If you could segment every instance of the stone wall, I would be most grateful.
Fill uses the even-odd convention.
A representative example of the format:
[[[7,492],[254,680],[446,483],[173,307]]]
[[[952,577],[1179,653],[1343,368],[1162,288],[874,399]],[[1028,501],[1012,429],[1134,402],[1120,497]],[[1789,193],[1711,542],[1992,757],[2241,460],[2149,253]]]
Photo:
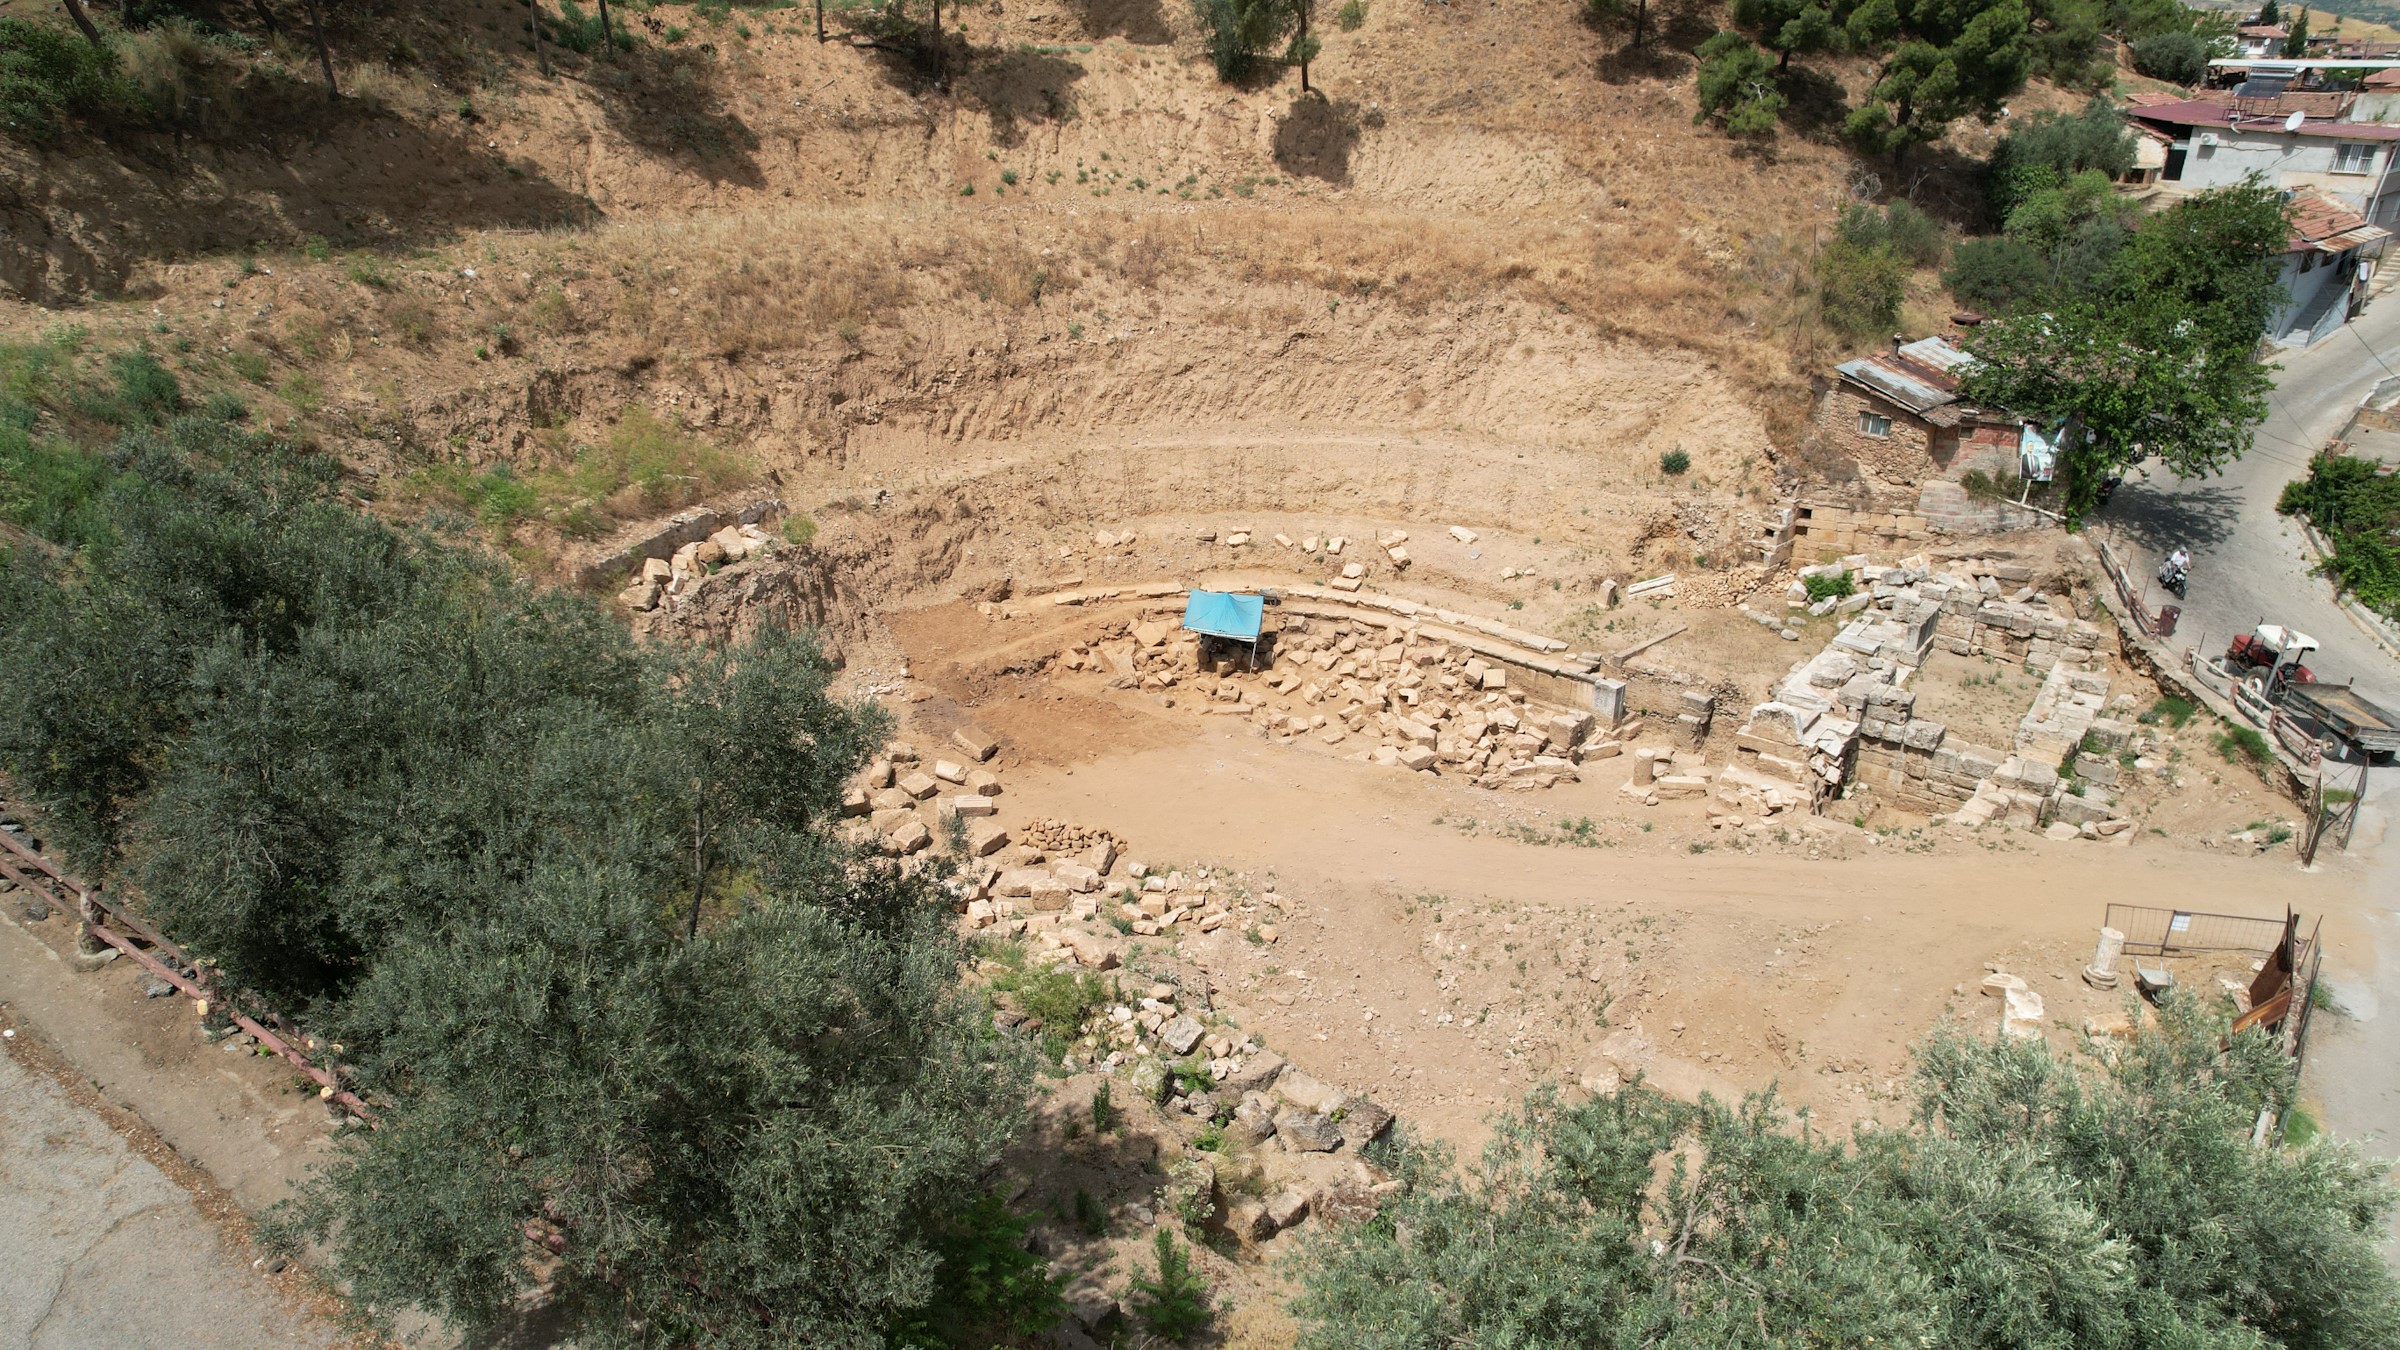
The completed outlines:
[[[702,506],[676,514],[654,532],[627,545],[612,554],[580,567],[575,574],[575,585],[593,587],[620,581],[649,559],[665,560],[683,547],[706,539],[729,526],[754,525],[787,509],[781,498],[767,497],[733,510]]]
[[[1920,558],[1896,567],[1866,566],[1853,559],[1833,565],[1856,572],[1867,588],[1841,606],[1867,605],[1823,650],[1794,666],[1735,734],[1732,763],[1717,777],[1715,815],[1734,820],[1736,811],[1770,814],[1865,787],[1904,809],[1968,824],[2042,828],[2057,838],[2128,839],[2131,826],[2113,799],[2114,754],[2130,729],[2105,716],[2109,679],[2096,668],[2102,631],[2030,586],[2031,570],[2017,563],[1972,561],[1936,571]],[[1955,653],[1995,655],[2046,673],[2047,678],[2006,751],[1953,739],[1941,723],[1917,717],[1910,680],[1937,641]],[[2060,766],[2071,761],[2089,770],[2080,777],[2062,777]],[[1751,611],[1762,624],[1780,620]]]
[[[1814,560],[1822,556],[1869,552],[1902,553],[1914,551],[1932,537],[1929,522],[1922,516],[1906,510],[1876,510],[1819,498],[1803,498],[1795,509],[1790,554],[1797,559]]]
[[[1850,459],[1870,478],[1888,484],[1915,484],[1942,472],[1954,435],[1886,400],[1869,394],[1846,382],[1837,382],[1817,399],[1808,436],[1820,452],[1831,452]],[[1862,413],[1891,419],[1889,435],[1873,437],[1859,430]]]

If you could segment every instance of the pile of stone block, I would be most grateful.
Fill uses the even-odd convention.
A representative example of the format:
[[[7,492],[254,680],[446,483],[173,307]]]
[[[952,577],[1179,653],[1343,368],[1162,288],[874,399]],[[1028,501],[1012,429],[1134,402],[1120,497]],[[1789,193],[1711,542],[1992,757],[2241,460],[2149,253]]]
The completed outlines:
[[[954,819],[963,821],[965,850],[970,857],[986,857],[1008,844],[1008,833],[993,820],[1002,788],[998,775],[963,753],[957,758],[937,757],[928,762],[908,742],[894,742],[845,790],[841,808],[844,816],[863,820],[888,852],[905,855],[926,851],[947,834]]]
[[[1594,735],[1598,719],[1589,709],[1560,709],[1535,701],[1511,683],[1507,666],[1458,643],[1425,633],[1416,623],[1296,618],[1272,638],[1266,664],[1254,670],[1244,649],[1224,647],[1204,659],[1200,641],[1164,618],[1130,624],[1121,634],[1068,647],[1057,658],[1060,670],[1097,672],[1121,687],[1187,694],[1208,714],[1243,716],[1263,735],[1286,741],[1308,738],[1347,750],[1353,759],[1466,780],[1491,789],[1526,790],[1579,780],[1578,765],[1622,753],[1622,742]]]
[[[718,568],[753,558],[771,555],[777,547],[775,539],[756,524],[729,524],[703,539],[681,545],[666,559],[650,558],[643,560],[634,578],[617,597],[619,602],[636,613],[648,613],[663,604],[691,597]]]

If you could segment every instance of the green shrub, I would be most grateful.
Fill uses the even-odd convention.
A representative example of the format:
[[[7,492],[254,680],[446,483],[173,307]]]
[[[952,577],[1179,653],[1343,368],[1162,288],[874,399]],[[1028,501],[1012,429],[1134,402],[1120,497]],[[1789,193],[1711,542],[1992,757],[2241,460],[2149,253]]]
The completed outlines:
[[[1206,49],[1220,79],[1231,84],[1250,78],[1267,58],[1267,52],[1279,42],[1291,21],[1292,9],[1280,0],[1194,0],[1194,15]]]
[[[1681,475],[1689,469],[1691,460],[1688,453],[1680,448],[1675,448],[1663,453],[1659,460],[1661,471],[1669,475]]]
[[[2306,1151],[2253,1146],[2253,1122],[2293,1105],[2297,1075],[2270,1034],[2229,1031],[2230,1016],[2179,992],[2128,1038],[2090,1054],[1946,1030],[1923,1045],[1888,1124],[1830,1133],[1765,1091],[1738,1102],[1678,1102],[1641,1083],[1569,1104],[1549,1090],[1532,1095],[1465,1167],[1448,1151],[1397,1140],[1379,1160],[1401,1180],[1374,1220],[1325,1230],[1296,1265],[1301,1350],[1386,1346],[1917,1346],[1922,1347],[2391,1346],[2400,1317],[2400,1287],[2377,1251],[2394,1198],[2390,1179],[2343,1146]],[[2193,1259],[2192,1241],[2226,1253],[2291,1247],[2315,1254],[2304,1268],[2273,1261]]]
[[[1788,100],[1776,85],[1775,60],[1742,34],[1726,29],[1709,38],[1695,53],[1701,63],[1697,79],[1698,110],[1694,122],[1715,118],[1729,135],[1759,139],[1773,134]]]
[[[1939,223],[1903,199],[1882,208],[1861,204],[1848,208],[1837,223],[1837,238],[1861,249],[1887,249],[1911,266],[1928,267],[1939,265],[1947,246]]]
[[[1135,1276],[1132,1282],[1135,1293],[1132,1302],[1136,1316],[1153,1336],[1179,1343],[1208,1322],[1210,1314],[1205,1279],[1191,1267],[1188,1250],[1177,1244],[1169,1230],[1157,1230],[1154,1241],[1156,1272],[1152,1277]]]
[[[782,522],[781,531],[785,539],[796,546],[806,547],[812,543],[817,533],[817,523],[809,516],[803,513],[792,513]]]
[[[2096,169],[2112,178],[2132,167],[2135,141],[2121,113],[2107,100],[2095,98],[2075,112],[2041,112],[2017,122],[1995,147],[1991,161],[1991,208],[1996,218],[2005,219],[2023,200],[2037,192],[2059,186],[2077,173]]]
[[[2381,472],[2376,460],[2325,452],[2312,457],[2307,477],[2289,482],[2278,497],[2278,513],[2305,518],[2330,540],[2333,552],[2319,569],[2373,610],[2400,618],[2400,550],[2394,547],[2395,532],[2400,530],[2400,477]]]
[[[49,25],[21,19],[0,17],[0,132],[35,145],[54,145],[63,135],[62,117],[70,115],[88,117],[126,115],[136,109],[139,97],[121,75],[118,55],[112,47],[94,47],[77,35]]]
[[[2197,714],[2198,708],[2194,703],[2179,696],[2169,695],[2160,698],[2145,715],[2145,720],[2162,722],[2178,730],[2189,724]]]
[[[1016,1008],[1028,1017],[1040,1019],[1043,1048],[1052,1060],[1060,1056],[1092,1015],[1108,1002],[1110,992],[1106,983],[1096,975],[1049,969],[1038,971],[1009,971],[993,978],[992,989],[1011,995]]]
[[[564,48],[586,54],[602,49],[611,37],[616,37],[619,44],[624,44],[627,34],[604,34],[597,12],[588,13],[574,0],[562,0],[559,15],[546,23],[551,41]]]
[[[2129,45],[2135,69],[2144,75],[2181,85],[2197,85],[2206,77],[2208,61],[2215,52],[2211,43],[2194,32],[2164,32],[2137,39]]]
[[[2229,762],[2246,762],[2253,767],[2263,767],[2273,758],[2270,746],[2262,734],[2253,728],[2227,723],[2214,739],[2214,745],[2220,755]]]
[[[1030,1221],[1010,1210],[1001,1194],[986,1191],[965,1207],[951,1212],[934,1234],[932,1248],[936,1261],[933,1297],[926,1309],[904,1318],[887,1341],[902,1350],[942,1350],[946,1347],[1020,1341],[1041,1335],[1059,1322],[1066,1310],[1061,1280],[1052,1274],[1047,1262],[1026,1247]]]
[[[1342,32],[1356,32],[1363,24],[1367,14],[1367,6],[1364,0],[1346,0],[1336,14],[1336,25]]]
[[[127,417],[148,421],[162,421],[180,411],[183,405],[183,396],[178,379],[147,351],[134,350],[111,357],[110,367],[115,387],[115,402]]]
[[[1855,584],[1850,574],[1845,571],[1837,574],[1816,574],[1803,578],[1802,583],[1811,601],[1845,598],[1855,594]]]
[[[1864,243],[1842,234],[1827,245],[1817,260],[1818,293],[1824,319],[1836,331],[1857,341],[1887,335],[1896,323],[1910,273],[1908,261],[1886,245]]]
[[[2052,289],[2052,267],[2025,242],[2003,235],[1964,240],[1952,252],[1950,263],[1943,273],[1943,281],[1960,302],[1992,316],[2008,316],[2039,305]]]
[[[0,416],[0,518],[56,542],[77,546],[97,541],[105,533],[95,505],[115,476],[104,458],[63,441],[32,436],[30,418],[20,423],[12,417]]]

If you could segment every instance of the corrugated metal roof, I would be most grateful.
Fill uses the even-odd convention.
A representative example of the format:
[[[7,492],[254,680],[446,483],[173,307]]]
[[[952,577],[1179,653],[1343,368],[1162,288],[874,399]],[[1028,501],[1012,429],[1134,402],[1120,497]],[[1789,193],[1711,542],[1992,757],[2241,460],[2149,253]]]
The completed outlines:
[[[2363,225],[2316,242],[2316,249],[2328,253],[2345,252],[2363,245],[2391,237],[2391,231],[2372,225]]]
[[[2245,119],[2237,126],[2232,119],[2232,110],[2222,104],[2193,100],[2177,103],[2156,105],[2127,109],[2130,116],[2140,120],[2170,125],[2222,128],[2261,135],[2284,134],[2280,120],[2268,119]],[[2342,140],[2400,141],[2400,125],[2328,121],[2311,118],[2291,134]]]
[[[1943,411],[1956,402],[1960,378],[1955,372],[1969,357],[1940,336],[1901,345],[1894,351],[1856,359],[1836,367],[1839,374],[1910,411],[1942,425],[1953,425],[1959,418],[1955,411]]]

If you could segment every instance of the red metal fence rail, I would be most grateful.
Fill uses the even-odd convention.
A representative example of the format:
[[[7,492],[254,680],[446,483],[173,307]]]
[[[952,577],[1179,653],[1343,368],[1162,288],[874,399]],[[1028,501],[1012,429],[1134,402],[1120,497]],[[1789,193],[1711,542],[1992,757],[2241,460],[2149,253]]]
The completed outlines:
[[[240,1009],[229,991],[212,987],[201,968],[181,948],[117,902],[63,870],[10,831],[0,830],[0,873],[58,910],[78,913],[82,923],[81,932],[117,950],[190,997],[224,1013],[237,1026],[320,1085],[320,1096],[371,1122],[375,1115],[364,1102],[344,1087],[334,1073],[294,1040],[298,1034],[286,1026],[276,1028]],[[280,1024],[284,1020],[269,1013],[264,1016]]]

